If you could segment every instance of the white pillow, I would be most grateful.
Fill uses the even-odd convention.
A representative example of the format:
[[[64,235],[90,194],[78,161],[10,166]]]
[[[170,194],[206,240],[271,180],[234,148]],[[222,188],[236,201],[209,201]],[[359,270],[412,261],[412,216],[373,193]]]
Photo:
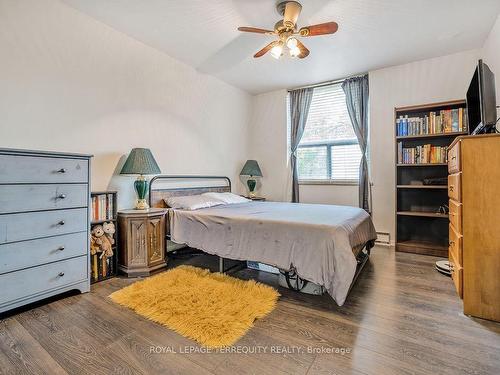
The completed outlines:
[[[214,192],[210,192],[206,193],[203,193],[202,196],[208,197],[215,200],[219,200],[226,204],[230,204],[241,203],[249,202],[250,200],[246,198],[240,196],[229,192],[220,193]]]
[[[203,208],[207,208],[215,206],[225,204],[222,201],[201,195],[192,195],[190,196],[175,196],[167,198],[165,201],[168,207],[176,209],[195,210]]]

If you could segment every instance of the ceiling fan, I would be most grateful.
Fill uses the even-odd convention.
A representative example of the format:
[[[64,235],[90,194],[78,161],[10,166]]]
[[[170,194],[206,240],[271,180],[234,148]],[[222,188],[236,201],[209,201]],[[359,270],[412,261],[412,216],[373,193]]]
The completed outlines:
[[[292,57],[304,58],[308,56],[310,52],[305,46],[296,36],[307,37],[331,34],[335,33],[338,29],[338,24],[335,22],[330,22],[298,28],[297,30],[297,21],[303,5],[296,1],[284,1],[277,4],[277,10],[279,14],[283,16],[283,20],[278,21],[274,26],[274,30],[270,30],[251,27],[239,27],[238,31],[264,34],[278,37],[278,39],[268,44],[254,55],[254,58],[258,58],[270,51],[272,56],[278,60],[283,54],[287,49],[289,54]]]

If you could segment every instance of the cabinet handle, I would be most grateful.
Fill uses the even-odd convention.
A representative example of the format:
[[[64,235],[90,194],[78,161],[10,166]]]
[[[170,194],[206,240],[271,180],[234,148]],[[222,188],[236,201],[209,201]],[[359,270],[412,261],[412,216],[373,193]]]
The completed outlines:
[[[455,160],[456,158],[456,156],[452,156],[452,158],[450,159]]]
[[[62,226],[65,225],[65,222],[66,221],[62,220],[58,222],[58,225]]]
[[[454,190],[454,186],[452,185],[450,185],[449,188],[450,191],[453,191]]]
[[[66,197],[66,195],[64,194],[60,194],[60,195],[56,197],[59,199],[65,199]]]
[[[61,174],[66,173],[66,169],[64,168],[62,168],[58,170],[57,173],[63,173]]]
[[[59,272],[58,276],[61,277],[62,277],[66,274],[63,272]]]
[[[449,246],[453,246],[454,245],[454,241],[449,241]]]

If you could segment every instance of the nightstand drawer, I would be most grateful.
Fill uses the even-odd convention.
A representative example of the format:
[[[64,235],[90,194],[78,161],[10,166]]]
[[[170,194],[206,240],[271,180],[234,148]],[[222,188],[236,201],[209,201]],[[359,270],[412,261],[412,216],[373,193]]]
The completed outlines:
[[[87,232],[74,233],[28,241],[23,241],[0,245],[0,274],[52,262],[87,254],[88,248],[88,241]]]
[[[34,185],[0,185],[0,214],[33,211],[86,207],[88,206],[88,189],[87,184],[38,184]]]
[[[453,199],[458,202],[461,202],[461,177],[462,173],[460,171],[459,173],[453,174],[448,176],[448,194],[449,198]]]
[[[55,289],[86,280],[88,277],[88,260],[87,256],[83,256],[40,266],[0,275],[0,285],[2,285],[2,293],[0,293],[0,305],[9,303],[13,303],[20,299],[33,296]]]
[[[452,148],[448,150],[448,171],[450,174],[455,173],[461,171],[460,154],[460,142],[457,142]]]
[[[455,200],[451,199],[449,201],[449,220],[458,233],[458,234],[462,234],[462,203],[456,202]]]
[[[88,179],[88,160],[51,157],[31,156],[9,155],[0,155],[0,184],[18,183],[87,183]]]
[[[24,213],[0,215],[0,244],[15,242],[65,234],[78,232],[87,231],[88,227],[88,208],[80,208],[78,209],[59,210],[51,211]]]

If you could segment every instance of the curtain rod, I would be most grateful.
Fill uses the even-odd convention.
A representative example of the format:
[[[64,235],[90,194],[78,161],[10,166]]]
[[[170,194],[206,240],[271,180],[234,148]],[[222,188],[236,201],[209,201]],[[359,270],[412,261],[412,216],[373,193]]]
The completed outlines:
[[[368,74],[367,72],[365,73],[361,73],[350,76],[345,78],[328,81],[303,86],[289,89],[287,89],[287,92],[290,92],[296,90],[308,88],[314,88],[326,86],[342,82],[347,79],[350,78],[361,76]]]

